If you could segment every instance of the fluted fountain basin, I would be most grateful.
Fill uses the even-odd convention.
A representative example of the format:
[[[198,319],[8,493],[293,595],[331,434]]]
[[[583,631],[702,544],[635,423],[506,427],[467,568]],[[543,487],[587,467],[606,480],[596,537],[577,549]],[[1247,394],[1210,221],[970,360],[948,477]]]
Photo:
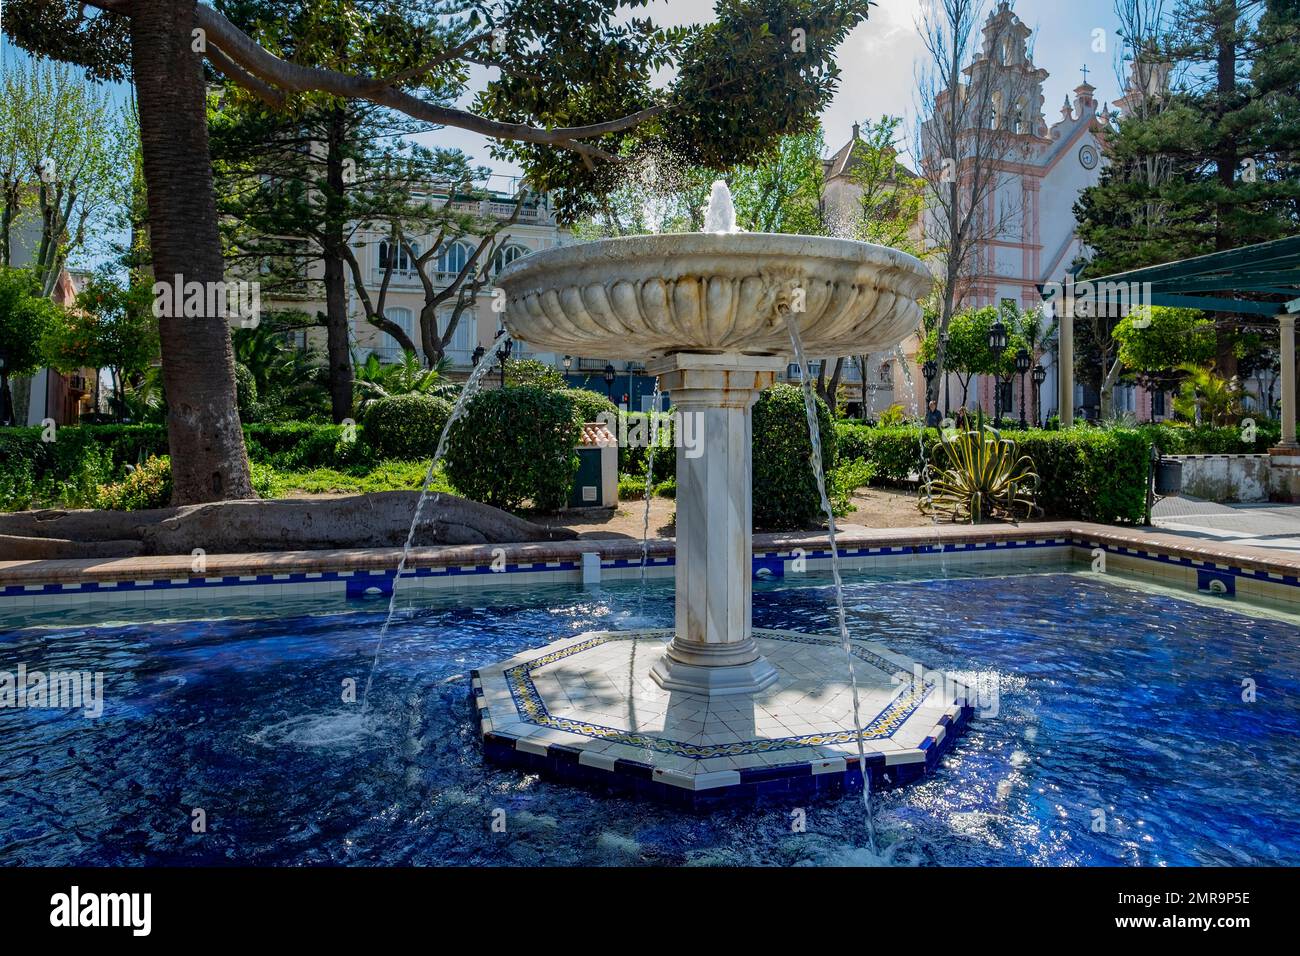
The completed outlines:
[[[603,240],[542,251],[508,265],[496,279],[508,296],[504,320],[512,335],[540,351],[617,358],[646,358],[680,352],[786,355],[792,350],[782,308],[796,314],[803,343],[810,356],[847,355],[892,348],[921,324],[919,300],[930,290],[931,274],[919,260],[897,250],[847,239],[743,232],[650,235]]]

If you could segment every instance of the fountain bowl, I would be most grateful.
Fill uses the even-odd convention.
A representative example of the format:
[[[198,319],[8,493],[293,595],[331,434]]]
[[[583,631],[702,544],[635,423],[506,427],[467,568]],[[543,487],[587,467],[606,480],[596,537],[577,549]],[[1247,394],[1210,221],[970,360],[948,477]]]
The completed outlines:
[[[504,321],[511,334],[539,351],[635,360],[683,352],[788,355],[792,349],[783,311],[796,313],[803,343],[809,355],[849,355],[891,348],[921,325],[920,299],[928,293],[933,278],[920,260],[898,250],[853,240],[811,236],[739,232],[648,235],[601,240],[543,251],[515,261],[501,271],[495,282],[508,296]]]

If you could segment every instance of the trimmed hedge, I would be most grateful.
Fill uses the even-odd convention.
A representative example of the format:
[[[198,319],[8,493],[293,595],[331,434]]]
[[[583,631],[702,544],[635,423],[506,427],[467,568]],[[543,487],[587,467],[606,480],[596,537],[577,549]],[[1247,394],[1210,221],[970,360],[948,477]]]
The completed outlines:
[[[1105,523],[1141,523],[1145,518],[1150,447],[1148,439],[1135,429],[1103,429],[1079,427],[1064,431],[1029,431],[1012,433],[1021,453],[1030,456],[1041,479],[1037,501],[1047,514]]]
[[[561,391],[537,386],[519,386],[480,392],[469,401],[463,416],[452,425],[446,459],[446,472],[452,483],[465,497],[510,510],[530,500],[535,508],[550,512],[566,506],[579,461],[575,449],[580,433],[573,401]]]
[[[1017,442],[1021,454],[1029,455],[1041,480],[1037,501],[1049,516],[1101,522],[1141,522],[1145,516],[1150,439],[1141,429],[1077,427],[1063,431],[1028,430],[1005,433]],[[878,428],[842,422],[837,425],[841,461],[859,458],[875,466],[875,478],[898,482],[919,471],[922,432],[927,452],[938,439],[938,431],[916,427]]]
[[[370,407],[365,416],[365,431],[367,443],[378,459],[432,459],[452,410],[452,405],[444,399],[421,395],[400,395],[377,400]]]
[[[751,463],[753,471],[753,523],[756,529],[786,530],[804,528],[821,513],[821,501],[812,469],[809,465],[812,449],[802,389],[788,384],[778,384],[762,393],[753,410]],[[824,401],[817,398],[817,409],[824,472],[829,473],[835,462],[837,441],[829,410]]]
[[[58,502],[70,507],[93,507],[98,487],[124,479],[128,466],[139,466],[152,457],[166,457],[169,451],[166,427],[159,424],[72,425],[56,430],[54,441],[45,442],[41,427],[0,427],[0,510],[13,510],[44,502]],[[366,460],[370,449],[361,439],[363,429],[356,429],[357,438],[349,443],[344,426],[301,423],[251,424],[243,428],[251,463],[286,470],[332,467]]]
[[[874,479],[887,482],[903,482],[919,472],[921,463],[920,428],[915,426],[877,427],[842,421],[835,426],[840,461],[863,460],[874,465]],[[938,434],[931,428],[929,435],[932,440]]]
[[[1239,426],[1231,427],[1195,426],[1160,423],[1139,425],[1137,429],[1166,455],[1264,453],[1281,441],[1280,421],[1256,418],[1255,441],[1247,442],[1242,439],[1242,430]]]

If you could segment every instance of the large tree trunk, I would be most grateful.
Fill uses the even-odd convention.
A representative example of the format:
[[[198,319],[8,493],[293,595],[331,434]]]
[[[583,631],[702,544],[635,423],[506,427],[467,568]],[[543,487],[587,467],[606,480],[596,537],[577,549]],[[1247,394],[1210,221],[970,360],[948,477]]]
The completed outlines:
[[[341,208],[329,210],[325,225],[327,237],[323,254],[329,385],[333,420],[338,423],[351,416],[354,372],[351,359],[348,323],[345,275],[346,266],[341,249],[346,244],[345,225]],[[346,134],[342,109],[332,110],[328,133],[326,168],[329,203],[341,207],[343,194],[346,187],[343,150]]]
[[[326,251],[323,258],[326,313],[327,350],[332,417],[336,424],[351,416],[354,377],[350,351],[344,264],[342,258],[334,252]]]
[[[146,181],[154,272],[158,281],[216,283],[224,278],[209,152],[204,79],[198,55],[192,51],[195,0],[153,0],[133,5],[130,26],[133,72],[138,101],[143,162]],[[168,404],[168,429],[175,505],[255,497],[237,407],[233,353],[226,316],[204,314],[198,317],[164,317],[159,320],[163,375]]]

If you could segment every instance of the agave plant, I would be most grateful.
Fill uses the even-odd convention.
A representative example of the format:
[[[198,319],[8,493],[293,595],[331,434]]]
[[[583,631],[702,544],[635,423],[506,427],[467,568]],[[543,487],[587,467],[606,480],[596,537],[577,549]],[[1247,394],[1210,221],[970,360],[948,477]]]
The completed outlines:
[[[1027,517],[1042,511],[1034,501],[1040,480],[1029,456],[1019,455],[1016,441],[1002,436],[979,416],[974,429],[963,431],[949,430],[933,447],[922,473],[919,506],[923,514],[948,514],[952,519],[979,523],[986,518],[1016,518],[1018,514]]]

